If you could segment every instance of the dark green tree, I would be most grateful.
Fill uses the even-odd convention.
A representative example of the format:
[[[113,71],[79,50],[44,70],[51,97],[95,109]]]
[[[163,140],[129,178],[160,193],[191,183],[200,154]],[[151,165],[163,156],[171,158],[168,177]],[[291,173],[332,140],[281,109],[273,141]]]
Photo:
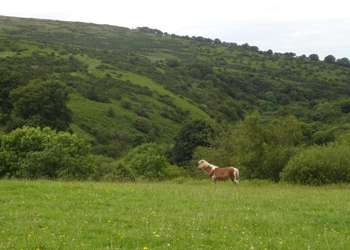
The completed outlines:
[[[196,119],[191,121],[184,124],[177,135],[174,139],[173,159],[176,164],[183,167],[188,165],[192,158],[193,153],[198,146],[209,147],[214,136],[214,130],[210,123],[204,120]]]
[[[69,99],[68,95],[69,93],[67,88],[60,81],[45,81],[47,82],[34,81],[26,86],[18,88],[10,92],[10,97],[14,105],[13,114],[16,117],[23,119],[25,124],[35,127],[39,126],[43,128],[47,126],[58,131],[63,131],[67,130],[72,120],[72,111],[66,106]]]
[[[221,44],[222,43],[220,39],[216,38],[214,40],[214,44]]]
[[[234,132],[235,156],[236,165],[246,174],[243,175],[247,178],[261,178],[261,172],[263,171],[263,167],[262,162],[263,162],[264,150],[265,132],[263,127],[261,123],[261,117],[259,113],[255,111],[244,119],[244,121],[239,122],[236,127]]]
[[[290,159],[297,151],[297,146],[301,143],[302,139],[302,131],[300,123],[294,116],[290,116],[285,119],[273,120],[268,126],[266,132],[266,143],[264,147],[264,153],[262,165],[263,167],[260,176],[261,178],[268,179],[275,181],[279,181],[280,173],[287,164]]]
[[[0,68],[0,122],[4,123],[5,122],[6,122],[10,115],[12,111],[13,107],[12,103],[9,97],[10,93],[10,91],[18,87],[23,84],[20,74],[16,73],[4,68]]]
[[[344,57],[345,58],[338,59],[336,60],[336,64],[340,66],[348,67],[350,66],[350,62],[348,58]]]
[[[329,63],[335,63],[336,59],[333,55],[329,55],[324,58],[324,62]]]
[[[316,54],[310,54],[309,57],[309,59],[315,61],[319,61],[319,56]]]
[[[123,162],[130,167],[130,169],[134,170],[136,176],[150,180],[159,179],[165,178],[166,174],[166,170],[169,164],[165,156],[165,147],[161,145],[154,143],[147,143],[139,146],[135,148],[126,155]]]

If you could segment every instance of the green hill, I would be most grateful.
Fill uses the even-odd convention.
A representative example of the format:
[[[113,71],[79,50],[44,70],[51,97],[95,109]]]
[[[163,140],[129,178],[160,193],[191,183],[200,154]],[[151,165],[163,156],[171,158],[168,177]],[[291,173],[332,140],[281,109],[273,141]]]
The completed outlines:
[[[70,127],[75,133],[91,142],[97,153],[104,151],[108,147],[116,148],[119,153],[113,156],[117,157],[132,148],[145,142],[159,142],[171,144],[185,120],[204,119],[218,123],[224,122],[235,123],[255,110],[259,111],[265,124],[276,118],[292,115],[305,124],[312,124],[314,129],[312,133],[319,131],[331,131],[335,133],[349,129],[350,111],[350,66],[347,57],[328,62],[308,55],[298,56],[291,52],[283,54],[266,51],[260,51],[258,47],[245,44],[241,45],[200,37],[179,36],[144,27],[135,29],[86,23],[54,21],[0,16],[0,67],[19,73],[26,83],[36,79],[46,80],[53,79],[63,81],[70,89],[70,100],[68,106],[73,110],[73,121]]]

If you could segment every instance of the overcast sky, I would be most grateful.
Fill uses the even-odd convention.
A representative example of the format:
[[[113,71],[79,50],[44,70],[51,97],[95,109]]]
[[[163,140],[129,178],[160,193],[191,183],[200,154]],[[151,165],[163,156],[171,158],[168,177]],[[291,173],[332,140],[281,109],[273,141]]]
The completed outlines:
[[[146,26],[177,35],[200,36],[213,39],[218,38],[222,41],[233,42],[240,44],[247,43],[252,46],[257,46],[264,51],[271,49],[275,52],[294,52],[299,56],[303,54],[307,56],[311,54],[318,54],[321,60],[326,56],[331,54],[337,58],[350,57],[350,14],[347,0],[334,0],[330,1],[318,0],[212,0],[178,0],[174,1],[158,0],[100,0],[96,1],[84,0],[0,0],[0,15],[69,21],[77,21],[101,24],[107,24],[130,28],[134,28]]]

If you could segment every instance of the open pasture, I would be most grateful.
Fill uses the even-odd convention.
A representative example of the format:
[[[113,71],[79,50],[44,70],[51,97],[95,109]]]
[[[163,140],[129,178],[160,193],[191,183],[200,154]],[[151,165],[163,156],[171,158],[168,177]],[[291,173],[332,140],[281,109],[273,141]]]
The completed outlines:
[[[0,249],[160,249],[316,249],[350,249],[350,189],[345,186],[314,187],[263,182],[243,182],[238,186],[228,182],[222,182],[212,185],[209,180],[201,181],[186,181],[182,183],[169,182],[163,183],[104,183],[82,182],[20,181],[1,180],[0,185]]]

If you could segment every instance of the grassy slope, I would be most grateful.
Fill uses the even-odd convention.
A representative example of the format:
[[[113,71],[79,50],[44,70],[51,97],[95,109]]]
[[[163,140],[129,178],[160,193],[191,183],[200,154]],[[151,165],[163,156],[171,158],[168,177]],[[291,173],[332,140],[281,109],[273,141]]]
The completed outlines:
[[[294,115],[303,122],[310,122],[319,102],[336,102],[341,98],[348,98],[349,68],[329,64],[296,57],[278,54],[268,55],[262,51],[258,52],[225,45],[215,45],[177,36],[163,36],[114,26],[32,19],[9,18],[0,16],[0,45],[3,44],[0,53],[0,58],[13,57],[15,63],[18,58],[32,58],[34,52],[44,57],[54,54],[54,60],[67,60],[72,56],[88,66],[88,72],[97,78],[104,78],[108,75],[113,78],[148,87],[153,93],[152,97],[136,93],[124,93],[121,100],[113,100],[109,103],[97,103],[73,94],[69,105],[73,110],[73,130],[85,137],[91,137],[78,127],[83,124],[97,130],[105,130],[130,128],[130,133],[134,133],[133,122],[137,114],[121,107],[121,101],[135,98],[132,102],[133,107],[141,106],[145,110],[151,122],[159,127],[160,133],[157,140],[169,143],[182,124],[176,116],[179,110],[190,112],[188,118],[217,119],[216,115],[222,116],[220,109],[224,110],[233,107],[239,112],[239,119],[256,109],[260,110],[266,123],[281,116]],[[203,79],[189,76],[191,67],[196,70],[200,64],[209,65],[214,71]],[[297,101],[293,99],[285,104],[278,103],[278,97],[298,97],[311,92],[323,92],[320,99],[305,99]],[[344,118],[331,119],[336,126],[350,122],[349,114],[340,114]],[[170,68],[166,66],[165,59],[177,59],[180,63],[180,68]],[[79,71],[69,73],[80,79],[82,83],[90,77]],[[172,103],[172,107],[157,100],[158,95],[167,96]],[[266,91],[275,94],[277,102],[267,102]],[[116,115],[113,119],[106,117],[106,112],[112,107]],[[130,59],[140,59],[140,64],[129,64]],[[172,93],[169,89],[176,91],[186,86],[185,92]],[[153,78],[158,72],[163,73],[164,78]],[[221,82],[214,82],[220,75],[224,78]],[[105,62],[112,57],[118,60],[110,60],[111,65]],[[167,119],[161,115],[162,112],[171,117]],[[97,67],[101,65],[109,66],[103,69]],[[6,46],[7,38],[12,47]],[[51,76],[58,78],[58,73]],[[236,121],[236,117],[229,121]]]
[[[294,186],[256,182],[244,182],[238,187],[228,182],[211,185],[209,180],[199,182],[173,183],[126,183],[122,184],[104,183],[74,183],[41,181],[29,182],[21,181],[7,181],[1,180],[0,185],[1,209],[0,248],[23,249],[145,249],[221,249],[350,249],[350,201],[346,187],[316,187]]]
[[[120,102],[102,103],[94,102],[75,94],[72,96],[68,106],[72,109],[74,114],[73,121],[75,125],[82,123],[90,125],[88,126],[102,128],[106,130],[111,129],[115,129],[122,130],[126,128],[130,128],[130,124],[132,124],[133,120],[136,116],[133,112],[126,110],[120,106]],[[183,98],[181,98],[175,95],[150,79],[133,73],[121,70],[112,70],[114,71],[105,70],[102,75],[100,71],[95,68],[102,63],[98,60],[80,56],[74,56],[89,66],[88,69],[90,73],[97,76],[100,75],[101,77],[107,73],[116,78],[124,80],[128,80],[132,83],[138,84],[141,86],[147,86],[152,91],[162,95],[168,95],[176,106],[190,113],[190,118],[197,118],[210,119],[210,117],[203,111]],[[171,135],[179,129],[179,125],[161,117],[157,112],[151,112],[150,117],[152,121],[157,121],[157,126],[163,129],[164,135]],[[161,104],[152,97],[142,96],[143,102],[148,102],[154,109],[159,109],[165,105]],[[112,118],[106,116],[108,108],[114,108],[116,116]],[[73,125],[72,128],[77,133],[81,132],[78,127]],[[170,139],[171,137],[164,140],[164,142]]]
[[[92,139],[92,137],[80,129],[78,125],[83,123],[93,128],[97,128],[104,130],[117,129],[121,131],[127,128],[131,128],[131,132],[135,132],[132,128],[133,119],[138,115],[121,107],[120,102],[102,103],[91,101],[80,96],[78,92],[71,95],[69,106],[73,111],[73,123],[72,127],[73,131],[83,137]],[[78,55],[73,56],[88,66],[89,73],[98,77],[103,77],[108,74],[115,78],[123,80],[128,80],[132,83],[142,86],[146,86],[152,91],[162,95],[167,95],[171,99],[176,106],[190,113],[189,118],[200,118],[211,119],[204,111],[189,102],[184,98],[180,98],[145,76],[141,76],[134,73],[123,70],[115,70],[111,71],[107,70],[102,71],[95,68],[103,63],[101,61],[90,57],[86,55]],[[42,49],[38,43],[29,41],[17,41],[17,46],[27,49],[19,54],[15,52],[0,52],[0,57],[30,57],[33,51],[40,51],[39,53],[44,54],[57,53],[56,50],[48,48]],[[157,125],[163,130],[163,141],[169,141],[172,137],[175,131],[179,129],[180,125],[163,118],[156,112],[151,112],[150,117],[152,121],[157,121]],[[165,105],[151,97],[143,96],[142,98],[144,102],[148,102],[157,111]],[[113,108],[116,115],[114,118],[108,118],[106,115],[108,108]],[[76,73],[71,74],[84,78],[84,76]],[[72,55],[64,55],[60,58],[67,58]]]

